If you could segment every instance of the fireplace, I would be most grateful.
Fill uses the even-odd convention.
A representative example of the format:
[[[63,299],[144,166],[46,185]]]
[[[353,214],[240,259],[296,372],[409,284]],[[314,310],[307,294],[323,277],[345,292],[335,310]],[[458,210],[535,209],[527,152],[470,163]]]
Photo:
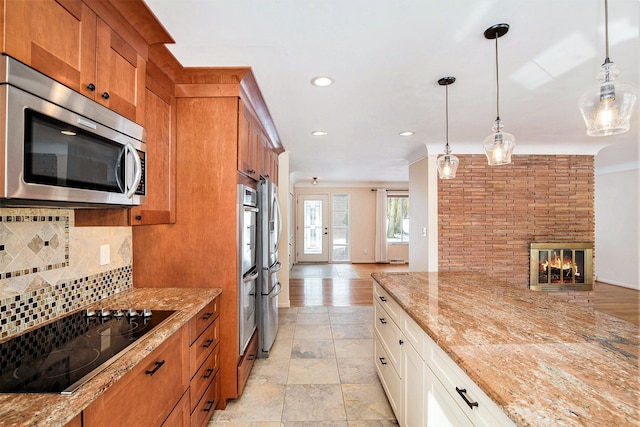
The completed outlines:
[[[538,291],[591,291],[593,284],[593,271],[592,267],[593,255],[593,243],[530,243],[530,289]]]

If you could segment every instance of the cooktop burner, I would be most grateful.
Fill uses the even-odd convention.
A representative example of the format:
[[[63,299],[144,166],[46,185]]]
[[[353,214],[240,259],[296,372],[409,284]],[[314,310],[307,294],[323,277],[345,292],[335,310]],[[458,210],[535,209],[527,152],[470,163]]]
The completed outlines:
[[[70,394],[83,384],[101,371],[114,359],[134,342],[157,326],[170,316],[174,311],[129,310],[103,310],[78,312],[0,344],[0,393],[55,393]]]

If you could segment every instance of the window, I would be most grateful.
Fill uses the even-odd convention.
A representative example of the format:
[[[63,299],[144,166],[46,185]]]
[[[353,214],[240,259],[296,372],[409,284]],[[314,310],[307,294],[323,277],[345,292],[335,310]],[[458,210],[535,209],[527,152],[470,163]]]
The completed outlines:
[[[388,243],[409,243],[409,198],[406,196],[387,196],[387,239]]]
[[[334,194],[332,200],[332,262],[348,262],[350,259],[350,232],[349,209],[349,195],[345,194]]]

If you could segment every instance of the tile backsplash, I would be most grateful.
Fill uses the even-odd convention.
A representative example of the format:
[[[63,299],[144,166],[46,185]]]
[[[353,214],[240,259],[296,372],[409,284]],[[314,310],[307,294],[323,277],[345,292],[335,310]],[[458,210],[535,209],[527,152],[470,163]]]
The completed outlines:
[[[72,209],[5,208],[0,210],[0,340],[18,333],[113,294],[132,287],[132,238],[131,227],[74,227]],[[101,266],[101,248],[109,251],[109,262]]]

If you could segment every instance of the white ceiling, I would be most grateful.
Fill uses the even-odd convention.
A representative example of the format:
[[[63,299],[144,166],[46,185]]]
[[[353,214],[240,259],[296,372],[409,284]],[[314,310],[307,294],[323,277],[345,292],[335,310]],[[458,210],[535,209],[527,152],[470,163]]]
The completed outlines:
[[[449,142],[455,154],[482,153],[482,140],[489,134],[496,115],[495,42],[484,38],[484,29],[503,21],[512,27],[498,42],[500,73],[500,114],[506,131],[516,136],[515,154],[594,154],[610,144],[638,147],[640,107],[632,122],[632,130],[622,135],[598,138],[588,137],[577,105],[580,95],[593,84],[605,56],[603,0],[191,0],[145,0],[177,42],[169,48],[184,66],[251,66],[290,159],[290,169],[295,179],[305,181],[315,176],[322,182],[408,182],[408,164],[428,154],[441,154],[445,140],[445,89],[436,82],[442,76],[455,76],[458,80],[449,87]],[[621,71],[619,80],[629,81],[640,87],[640,0],[610,0],[609,5],[610,58]],[[310,85],[311,78],[318,75],[331,76],[336,84],[325,88]],[[412,130],[416,134],[407,138],[398,135],[402,130]],[[326,130],[327,136],[311,136],[313,130]]]

